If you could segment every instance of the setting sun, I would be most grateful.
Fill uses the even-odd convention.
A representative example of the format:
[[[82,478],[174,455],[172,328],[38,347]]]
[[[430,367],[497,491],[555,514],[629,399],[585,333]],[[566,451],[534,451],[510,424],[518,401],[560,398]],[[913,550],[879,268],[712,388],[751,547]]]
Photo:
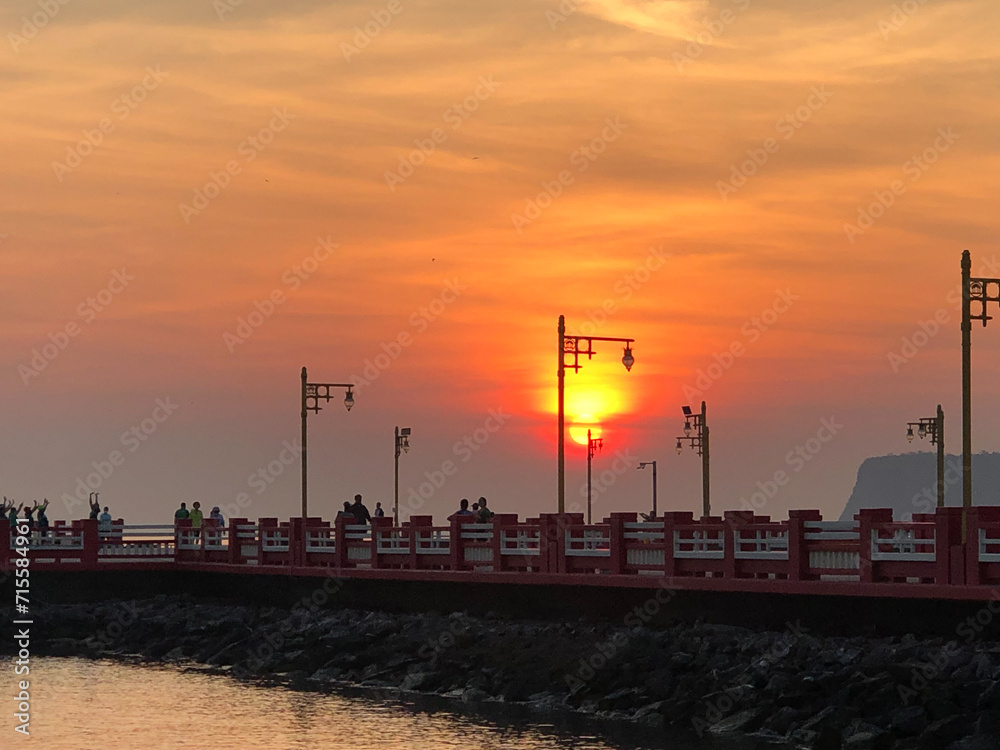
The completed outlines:
[[[593,418],[589,413],[581,416],[573,421],[569,428],[569,434],[572,440],[581,445],[586,445],[588,438],[587,431],[591,429],[591,437],[598,438],[602,436],[603,429],[598,421]]]

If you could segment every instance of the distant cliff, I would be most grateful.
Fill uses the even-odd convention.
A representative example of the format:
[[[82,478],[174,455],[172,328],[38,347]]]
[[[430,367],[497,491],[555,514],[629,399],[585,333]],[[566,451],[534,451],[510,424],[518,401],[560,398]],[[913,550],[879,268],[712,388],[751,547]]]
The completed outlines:
[[[866,459],[859,468],[856,484],[839,520],[851,520],[860,508],[892,508],[896,519],[909,518],[913,513],[932,512],[936,504],[936,453],[920,453],[882,456]],[[973,505],[1000,505],[1000,453],[981,453],[973,455]],[[960,455],[945,455],[945,504],[951,506],[960,506],[962,502],[962,463]]]

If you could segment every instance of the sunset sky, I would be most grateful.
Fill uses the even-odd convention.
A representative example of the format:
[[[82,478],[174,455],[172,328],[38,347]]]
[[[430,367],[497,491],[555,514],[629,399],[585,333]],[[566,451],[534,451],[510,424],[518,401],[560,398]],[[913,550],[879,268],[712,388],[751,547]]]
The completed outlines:
[[[674,452],[683,405],[707,401],[712,440],[713,511],[733,509],[781,470],[791,478],[760,510],[782,519],[789,508],[818,508],[836,518],[866,457],[931,447],[905,441],[905,424],[945,407],[949,453],[960,450],[959,261],[971,249],[974,275],[1000,277],[996,190],[1000,164],[1000,6],[991,1],[921,3],[602,0],[471,2],[444,0],[307,1],[8,0],[0,8],[2,321],[2,495],[53,500],[50,518],[82,517],[87,507],[63,504],[89,477],[117,518],[167,523],[180,500],[230,508],[246,492],[248,517],[296,515],[299,507],[299,463],[283,444],[299,440],[299,369],[307,365],[311,382],[358,382],[350,414],[338,399],[310,418],[310,512],[329,516],[356,492],[392,506],[394,425],[412,427],[411,451],[400,460],[401,511],[448,515],[462,497],[489,496],[493,509],[527,514],[556,510],[556,320],[565,313],[571,334],[634,338],[635,367],[626,374],[619,344],[596,343],[597,356],[567,378],[567,420],[601,427],[605,448],[595,459],[595,514],[649,508],[651,476],[637,462],[658,460],[660,510],[700,510],[700,467],[694,451]],[[973,330],[975,449],[1000,451],[1000,321]],[[567,439],[567,504],[584,503],[586,448]],[[449,460],[456,468],[419,508],[407,499]]]

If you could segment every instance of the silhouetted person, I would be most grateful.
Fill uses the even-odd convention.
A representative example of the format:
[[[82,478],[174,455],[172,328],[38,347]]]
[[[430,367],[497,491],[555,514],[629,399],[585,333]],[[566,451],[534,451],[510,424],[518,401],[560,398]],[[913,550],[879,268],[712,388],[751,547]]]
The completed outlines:
[[[37,507],[38,517],[37,521],[40,534],[42,538],[47,537],[49,526],[49,521],[45,512],[49,504],[49,500],[45,499],[43,503]]]
[[[355,518],[355,522],[360,525],[361,524],[368,525],[371,521],[371,515],[369,511],[362,501],[362,494],[356,494],[354,498],[354,503],[350,509]]]
[[[24,519],[23,523],[27,525],[29,534],[34,528],[35,524],[35,520],[33,515],[39,506],[37,500],[31,508],[25,507],[24,510]]]
[[[218,506],[214,506],[211,511],[209,518],[215,521],[218,528],[224,528],[224,518]]]
[[[200,502],[195,501],[193,504],[192,509],[189,514],[189,517],[191,521],[191,527],[195,529],[201,529],[204,516],[200,508]]]
[[[175,520],[180,520],[187,519],[191,516],[186,506],[186,503],[182,502],[178,510],[176,511],[174,516]]]
[[[469,503],[468,499],[464,498],[460,502],[460,506],[459,510],[455,512],[452,516],[449,516],[449,521],[452,517],[459,516],[471,516],[475,514],[469,508]]]
[[[381,502],[376,502],[376,505],[372,515],[375,517],[380,517],[378,518],[384,517],[385,514],[383,508],[382,510]]]
[[[90,513],[89,518],[96,521],[99,517],[101,511],[101,507],[97,498],[97,493],[91,493],[89,499]]]
[[[479,523],[488,523],[491,521],[494,514],[487,507],[487,499],[484,497],[480,497],[477,504],[479,506],[477,519]]]
[[[109,507],[105,506],[99,517],[99,532],[107,534],[112,531],[112,517],[109,511]]]
[[[338,511],[336,518],[339,519],[343,519],[343,522],[347,524],[353,523],[354,518],[351,502],[345,501],[343,510]]]

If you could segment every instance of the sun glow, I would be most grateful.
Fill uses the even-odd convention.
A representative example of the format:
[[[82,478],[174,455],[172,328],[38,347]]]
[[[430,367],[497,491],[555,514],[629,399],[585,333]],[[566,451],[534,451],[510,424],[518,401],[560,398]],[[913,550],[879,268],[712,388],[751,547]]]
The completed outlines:
[[[584,414],[575,419],[569,427],[569,434],[572,440],[581,445],[586,445],[588,438],[587,431],[590,430],[592,438],[596,438],[601,437],[603,431],[600,423],[589,414]]]

